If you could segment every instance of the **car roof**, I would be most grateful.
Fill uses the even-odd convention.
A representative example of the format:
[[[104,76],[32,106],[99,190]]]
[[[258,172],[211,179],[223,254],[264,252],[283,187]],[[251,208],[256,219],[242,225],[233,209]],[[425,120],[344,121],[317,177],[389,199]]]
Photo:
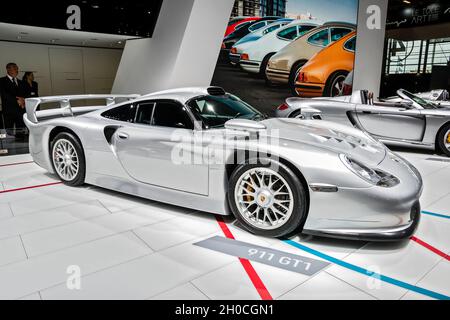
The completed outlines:
[[[320,24],[320,22],[318,22],[306,19],[298,19],[294,20],[288,24],[282,27],[285,28],[290,27],[296,25],[304,24],[309,25],[319,26]],[[281,30],[280,28],[279,30]]]
[[[337,21],[329,21],[325,23],[324,22],[323,26],[336,26],[349,27],[355,29],[356,29],[356,24],[347,22]]]

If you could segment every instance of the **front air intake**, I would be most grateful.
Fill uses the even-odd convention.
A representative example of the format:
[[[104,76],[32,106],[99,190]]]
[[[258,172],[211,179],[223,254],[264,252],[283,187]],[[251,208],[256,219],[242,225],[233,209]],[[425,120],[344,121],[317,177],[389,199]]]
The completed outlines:
[[[221,96],[226,94],[225,90],[223,88],[219,87],[209,87],[207,90],[208,94],[215,96]]]

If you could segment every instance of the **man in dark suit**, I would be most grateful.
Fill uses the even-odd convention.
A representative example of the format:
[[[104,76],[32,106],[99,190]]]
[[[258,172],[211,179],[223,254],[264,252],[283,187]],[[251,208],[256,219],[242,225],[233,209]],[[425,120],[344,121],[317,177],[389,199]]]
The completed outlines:
[[[2,103],[2,108],[5,126],[8,134],[21,138],[24,136],[25,126],[23,120],[23,115],[25,112],[25,96],[22,81],[17,78],[19,71],[17,64],[13,63],[8,63],[6,67],[7,75],[0,79],[0,92]],[[14,126],[17,131],[14,131]]]

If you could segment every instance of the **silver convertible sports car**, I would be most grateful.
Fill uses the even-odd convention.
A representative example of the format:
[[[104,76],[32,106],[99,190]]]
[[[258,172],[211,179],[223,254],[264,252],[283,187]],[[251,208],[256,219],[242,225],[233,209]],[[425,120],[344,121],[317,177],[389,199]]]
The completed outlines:
[[[357,128],[373,136],[388,145],[401,146],[429,149],[450,156],[450,106],[443,103],[436,103],[429,99],[422,98],[405,90],[401,89],[397,91],[398,97],[390,98],[385,100],[375,101],[372,94],[365,90],[356,91],[350,96],[344,96],[332,98],[315,98],[311,99],[293,98],[288,98],[285,103],[276,110],[277,117],[300,118],[313,118],[331,121]]]
[[[245,229],[255,234],[273,237],[286,236],[296,232],[341,238],[388,241],[406,239],[415,232],[420,218],[419,198],[422,191],[422,177],[412,165],[389,151],[385,146],[360,130],[324,121],[292,119],[269,119],[245,102],[217,87],[177,89],[140,96],[100,96],[96,95],[35,98],[27,99],[25,121],[30,131],[30,151],[35,163],[55,174],[67,185],[76,186],[86,183],[145,198],[222,215],[234,215]],[[106,99],[106,106],[79,107],[71,106],[77,101]],[[47,109],[49,104],[59,104],[59,108]]]

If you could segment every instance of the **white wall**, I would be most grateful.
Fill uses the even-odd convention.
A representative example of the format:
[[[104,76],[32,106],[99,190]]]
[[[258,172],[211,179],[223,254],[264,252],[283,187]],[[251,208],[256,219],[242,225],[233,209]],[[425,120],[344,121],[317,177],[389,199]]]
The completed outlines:
[[[209,86],[212,79],[226,26],[235,0],[212,1],[208,0],[164,0],[152,39],[143,39],[128,41],[126,45],[113,88],[113,93],[138,93],[142,94],[167,89],[186,86]]]
[[[35,44],[8,42],[0,41],[0,77],[6,74],[5,65],[10,62],[16,62],[21,70],[20,78],[26,70],[35,72],[35,79],[39,85],[40,96],[64,94],[105,93],[110,93],[121,57],[123,51],[116,49],[103,49],[76,47],[54,46]]]

